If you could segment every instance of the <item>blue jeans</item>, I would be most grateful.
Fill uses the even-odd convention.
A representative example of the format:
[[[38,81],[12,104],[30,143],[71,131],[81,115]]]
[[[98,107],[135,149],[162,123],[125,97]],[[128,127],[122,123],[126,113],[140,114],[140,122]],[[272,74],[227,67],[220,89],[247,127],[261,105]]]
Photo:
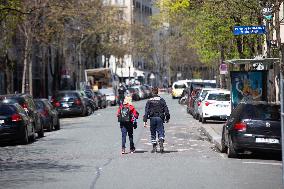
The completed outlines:
[[[125,148],[126,140],[126,139],[127,133],[129,137],[130,147],[131,150],[135,149],[133,139],[133,125],[130,123],[120,123],[120,125],[122,136],[122,148]]]
[[[157,132],[158,134],[158,139],[164,139],[165,135],[164,127],[163,122],[163,120],[159,117],[153,117],[151,118],[150,119],[150,124],[151,140],[152,144],[156,144],[157,142],[156,137]]]

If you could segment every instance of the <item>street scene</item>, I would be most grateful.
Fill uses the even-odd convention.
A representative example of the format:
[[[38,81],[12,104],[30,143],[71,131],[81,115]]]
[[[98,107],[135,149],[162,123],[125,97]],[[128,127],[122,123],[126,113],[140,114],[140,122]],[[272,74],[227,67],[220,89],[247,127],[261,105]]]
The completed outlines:
[[[263,155],[247,156],[237,159],[229,159],[219,151],[217,147],[210,142],[206,132],[211,132],[209,128],[216,130],[223,124],[214,122],[203,125],[186,113],[186,107],[179,105],[176,100],[172,100],[168,94],[163,96],[167,101],[172,117],[171,121],[165,125],[165,153],[151,153],[152,146],[150,142],[149,128],[144,128],[140,118],[137,130],[133,130],[136,153],[120,155],[121,139],[120,129],[115,116],[117,108],[113,107],[100,110],[88,117],[78,118],[64,118],[61,122],[61,130],[46,134],[44,138],[37,140],[33,144],[2,147],[0,152],[1,162],[1,184],[3,188],[113,188],[211,188],[282,188],[281,181],[281,161],[278,156]],[[144,112],[145,100],[134,103],[140,113]],[[129,144],[126,151],[129,152]]]
[[[160,188],[225,189],[284,189],[284,145],[284,41],[284,0],[154,0],[0,0],[0,188],[15,189],[61,188],[80,189]]]

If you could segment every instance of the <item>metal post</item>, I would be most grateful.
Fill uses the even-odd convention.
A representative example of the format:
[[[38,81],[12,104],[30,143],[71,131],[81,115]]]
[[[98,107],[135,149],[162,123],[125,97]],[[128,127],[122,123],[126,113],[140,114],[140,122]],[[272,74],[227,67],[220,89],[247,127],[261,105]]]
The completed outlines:
[[[283,129],[284,125],[284,97],[283,93],[284,91],[283,86],[284,88],[284,83],[283,70],[281,70],[280,79],[280,83],[281,89],[280,93],[281,105],[281,136],[282,152],[282,182],[284,185],[284,167],[283,163],[284,153],[284,127]]]
[[[130,71],[131,67],[129,65],[128,69],[129,67],[129,78],[128,76],[129,81],[128,81],[130,85]]]
[[[283,162],[284,158],[284,87],[284,65],[283,63],[284,47],[282,44],[280,47],[280,57],[279,55],[280,61],[280,92],[281,110],[281,135],[282,153],[282,184],[284,184],[284,166]]]

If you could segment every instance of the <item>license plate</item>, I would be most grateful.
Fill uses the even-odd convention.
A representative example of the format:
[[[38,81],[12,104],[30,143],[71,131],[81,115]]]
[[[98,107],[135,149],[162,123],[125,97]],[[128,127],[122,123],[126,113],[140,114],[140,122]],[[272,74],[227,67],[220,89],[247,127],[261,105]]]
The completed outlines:
[[[217,105],[215,106],[223,108],[228,107],[228,105]]]
[[[4,124],[4,120],[0,120],[0,125],[3,124]]]
[[[68,108],[70,106],[66,103],[62,103],[62,107],[64,107]]]
[[[275,144],[279,144],[279,140],[277,139],[263,138],[256,138],[256,143],[268,143]]]

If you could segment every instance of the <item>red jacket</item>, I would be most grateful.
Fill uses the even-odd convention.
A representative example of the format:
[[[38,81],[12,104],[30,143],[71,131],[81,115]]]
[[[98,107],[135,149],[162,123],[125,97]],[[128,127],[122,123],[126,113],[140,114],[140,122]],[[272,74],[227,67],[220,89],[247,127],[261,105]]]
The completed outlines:
[[[136,110],[133,105],[129,104],[122,104],[124,105],[120,105],[120,107],[118,109],[117,113],[117,117],[119,117],[119,115],[123,106],[125,106],[129,108],[131,114],[137,119],[138,119],[139,114]],[[134,121],[134,119],[133,117],[131,121]]]

